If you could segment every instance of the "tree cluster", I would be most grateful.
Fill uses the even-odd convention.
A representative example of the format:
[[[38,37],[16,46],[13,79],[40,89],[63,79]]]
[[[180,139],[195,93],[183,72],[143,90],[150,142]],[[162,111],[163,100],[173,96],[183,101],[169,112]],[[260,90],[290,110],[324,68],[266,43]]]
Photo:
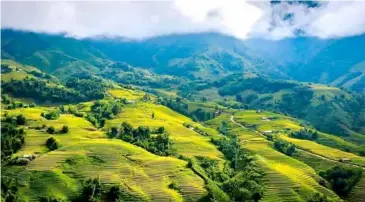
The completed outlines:
[[[287,154],[285,155],[292,156],[294,154],[295,150],[295,145],[293,144],[280,139],[274,139],[274,148],[282,153]]]
[[[58,110],[53,110],[45,113],[43,112],[42,111],[41,116],[47,119],[48,120],[56,120],[58,119],[60,115],[60,111]]]
[[[204,161],[201,165],[205,170],[210,178],[217,182],[220,188],[229,196],[232,201],[258,201],[262,198],[263,192],[263,187],[261,184],[262,173],[258,172],[256,167],[254,163],[254,158],[250,154],[240,147],[239,139],[234,136],[230,138],[225,137],[218,139],[212,139],[212,141],[225,156],[229,163],[227,167],[227,164],[223,170],[224,171],[220,171],[216,162],[212,161]]]
[[[332,188],[335,192],[341,196],[345,196],[350,193],[352,189],[360,179],[362,175],[362,169],[358,168],[352,168],[340,166],[336,166],[331,168],[324,172],[320,172],[319,174],[324,178],[331,184]]]
[[[117,138],[136,145],[141,147],[155,154],[163,156],[172,155],[172,149],[171,147],[172,143],[168,135],[163,127],[160,127],[153,131],[148,127],[144,126],[140,126],[134,129],[133,126],[126,122],[123,122],[120,127],[113,127],[110,129],[108,134],[110,138]],[[152,135],[153,133],[158,135]]]
[[[109,188],[102,184],[98,178],[93,178],[95,179],[90,178],[83,182],[83,186],[81,194],[81,195],[73,201],[82,202],[87,202],[108,201],[112,202],[131,201],[146,201],[145,199],[124,186],[122,185],[113,185],[109,187]]]
[[[49,85],[47,81],[42,80],[34,78],[27,78],[22,80],[12,80],[8,82],[3,82],[3,88],[6,93],[10,93],[17,97],[24,97],[31,98],[40,102],[44,102],[49,101],[56,103],[69,102],[80,102],[88,100],[83,94],[72,89],[65,88],[57,85]]]
[[[91,110],[89,114],[88,112],[87,118],[91,123],[97,127],[104,127],[106,120],[111,119],[112,119],[118,114],[122,111],[122,104],[121,102],[116,100],[111,100],[113,101],[97,101],[91,106]]]
[[[21,149],[25,144],[25,136],[26,134],[23,128],[18,128],[17,129],[18,125],[23,125],[27,122],[23,115],[19,115],[15,117],[5,117],[1,124],[1,156],[2,160],[7,157]]]
[[[178,112],[182,114],[192,118],[195,121],[206,121],[211,119],[214,118],[214,114],[211,110],[207,110],[202,108],[198,108],[193,111],[189,111],[189,107],[187,103],[186,103],[180,98],[171,99],[173,98],[167,98],[163,99],[161,98],[157,101],[161,104],[168,107],[173,110]]]
[[[317,131],[306,128],[304,128],[298,131],[292,132],[290,133],[290,137],[293,137],[298,139],[315,140],[318,138],[318,133]]]

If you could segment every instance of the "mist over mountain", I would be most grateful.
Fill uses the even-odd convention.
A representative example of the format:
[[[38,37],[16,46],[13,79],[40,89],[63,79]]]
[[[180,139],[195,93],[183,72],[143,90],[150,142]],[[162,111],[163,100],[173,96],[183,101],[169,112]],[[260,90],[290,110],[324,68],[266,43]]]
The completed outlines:
[[[365,1],[274,1],[216,0],[212,1],[172,0],[168,1],[63,1],[35,2],[1,1],[1,201],[86,202],[140,201],[145,202],[260,202],[365,202],[365,63]]]
[[[118,38],[91,38],[80,40],[57,35],[53,35],[7,30],[2,30],[2,57],[18,60],[32,65],[36,65],[50,72],[76,63],[87,71],[97,71],[101,67],[113,61],[122,61],[131,65],[149,69],[157,73],[201,78],[210,80],[238,72],[251,72],[274,78],[282,78],[310,82],[316,82],[334,85],[340,87],[344,87],[358,91],[364,91],[364,51],[365,35],[335,39],[323,39],[303,37],[279,40],[271,40],[257,39],[241,40],[216,33],[188,34],[170,35],[151,38],[143,40],[122,40]],[[27,44],[26,49],[23,44]]]

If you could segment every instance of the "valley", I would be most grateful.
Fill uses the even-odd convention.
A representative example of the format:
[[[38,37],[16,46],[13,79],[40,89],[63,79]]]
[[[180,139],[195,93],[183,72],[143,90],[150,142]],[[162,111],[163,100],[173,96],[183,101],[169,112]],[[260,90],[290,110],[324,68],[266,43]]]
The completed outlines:
[[[281,70],[281,66],[269,56],[264,60],[250,42],[243,42],[236,39],[213,33],[158,37],[140,41],[121,41],[109,39],[76,39],[63,36],[2,29],[1,94],[2,155],[2,200],[7,201],[235,201],[347,201],[351,202],[364,201],[365,176],[365,98],[363,86],[362,57],[358,55],[345,56],[352,62],[345,71],[345,64],[340,62],[342,69],[323,80],[323,76],[317,75],[310,79],[293,76],[308,70],[303,66],[296,72],[292,69]],[[327,54],[326,49],[336,52],[336,44],[353,44],[364,36],[335,42],[324,41],[321,51],[306,62],[311,66],[316,66]],[[281,57],[288,67],[301,62],[294,51],[293,61]],[[278,41],[276,45],[288,42]],[[24,48],[23,43],[30,45]]]

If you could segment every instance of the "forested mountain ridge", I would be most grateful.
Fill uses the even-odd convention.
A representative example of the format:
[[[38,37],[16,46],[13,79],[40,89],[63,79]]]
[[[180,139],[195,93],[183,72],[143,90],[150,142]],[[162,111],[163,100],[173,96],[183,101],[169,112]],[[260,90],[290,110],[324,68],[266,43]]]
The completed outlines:
[[[315,38],[301,38],[285,39],[276,41],[253,39],[243,41],[230,37],[214,33],[170,35],[140,40],[136,40],[116,38],[92,38],[79,40],[59,35],[51,35],[10,30],[2,30],[2,58],[12,59],[27,64],[33,65],[51,73],[59,69],[65,69],[60,75],[76,71],[74,67],[78,66],[77,71],[92,73],[98,73],[99,69],[116,61],[126,62],[131,65],[148,69],[156,73],[187,77],[191,79],[201,79],[213,80],[234,73],[243,72],[250,72],[278,79],[292,79],[302,81],[330,84],[362,92],[364,80],[364,41],[364,35],[339,39],[324,40]],[[26,49],[22,44],[29,44]]]

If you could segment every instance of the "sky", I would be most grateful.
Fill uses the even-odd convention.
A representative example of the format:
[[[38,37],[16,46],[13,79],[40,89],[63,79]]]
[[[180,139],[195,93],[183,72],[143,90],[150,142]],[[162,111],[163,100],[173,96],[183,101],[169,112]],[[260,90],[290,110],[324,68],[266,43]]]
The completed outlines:
[[[288,37],[305,36],[311,36],[323,38],[336,38],[365,34],[365,1],[358,1],[304,2],[280,2],[231,0],[172,0],[170,1],[112,1],[108,2],[86,1],[81,2],[61,1],[49,1],[23,2],[17,1],[1,2],[1,27],[40,32],[53,33],[62,33],[77,38],[102,36],[120,36],[129,38],[140,39],[163,35],[184,33],[217,32],[243,39],[254,37],[273,39],[280,39]]]

